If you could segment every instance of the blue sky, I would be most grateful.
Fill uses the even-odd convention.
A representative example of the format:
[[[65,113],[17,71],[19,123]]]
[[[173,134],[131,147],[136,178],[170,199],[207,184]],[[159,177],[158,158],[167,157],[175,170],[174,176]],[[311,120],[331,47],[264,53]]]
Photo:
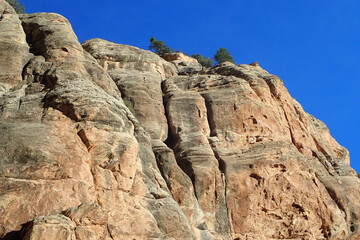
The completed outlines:
[[[211,58],[219,47],[224,47],[230,50],[237,64],[258,61],[263,68],[280,77],[292,96],[299,101],[305,110],[326,123],[331,133],[339,143],[349,149],[352,167],[360,173],[360,146],[359,142],[360,128],[360,1],[356,0],[271,0],[216,0],[149,1],[141,0],[110,0],[106,1],[74,0],[51,1],[47,0],[23,0],[27,13],[40,12],[56,12],[69,19],[80,42],[97,37],[120,43],[148,49],[150,36],[162,40],[171,47],[189,54],[198,53]]]

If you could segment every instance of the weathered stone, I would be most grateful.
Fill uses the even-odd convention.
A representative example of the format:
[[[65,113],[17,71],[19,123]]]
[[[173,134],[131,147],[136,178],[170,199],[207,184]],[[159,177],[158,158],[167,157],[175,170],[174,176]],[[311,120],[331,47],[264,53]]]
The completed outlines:
[[[182,82],[187,77],[177,77],[168,79],[164,83],[164,87],[166,94],[166,109],[172,138],[175,142],[173,147],[178,164],[188,175],[191,179],[194,185],[195,194],[199,202],[199,206],[204,212],[205,222],[210,230],[218,233],[227,239],[230,233],[230,226],[226,208],[224,179],[219,167],[219,163],[211,148],[207,138],[210,134],[210,129],[207,120],[207,114],[205,102],[201,95],[197,92],[193,91],[182,91],[181,87],[178,87],[172,80]]]
[[[163,140],[167,139],[167,132],[168,128],[163,106],[162,101],[161,81],[172,76],[177,75],[175,67],[161,58],[157,55],[149,51],[142,50],[138,48],[120,44],[117,44],[100,39],[92,39],[83,43],[83,47],[98,61],[100,65],[104,67],[117,85],[122,94],[125,103],[133,112],[144,128],[149,133],[152,138]]]
[[[210,233],[206,224],[204,220],[204,215],[199,205],[194,192],[194,188],[190,178],[185,174],[177,164],[175,159],[174,152],[163,143],[157,139],[152,141],[153,148],[157,161],[160,170],[175,201],[177,202],[184,213],[189,220],[193,228],[193,230],[198,239],[211,239],[216,237]]]
[[[195,59],[196,58],[190,57],[180,52],[175,52],[177,53],[167,53],[162,57],[166,60],[171,62],[174,61],[183,61],[197,63],[199,62]]]
[[[0,167],[0,236],[9,236],[10,232],[20,230],[22,225],[38,217],[79,207],[74,214],[67,213],[73,220],[75,235],[78,239],[96,239],[101,235],[115,239],[134,238],[142,239],[186,236],[192,239],[193,233],[191,227],[182,211],[173,199],[157,167],[155,157],[152,151],[150,139],[137,120],[125,105],[117,86],[103,68],[99,66],[94,58],[82,49],[67,20],[56,14],[41,14],[21,15],[22,24],[28,40],[32,46],[31,50],[36,56],[19,72],[24,72],[24,79],[18,87],[10,89],[1,98],[0,126],[1,130]],[[82,207],[84,203],[100,204],[99,212],[103,212],[107,217],[107,224],[106,228],[100,224],[106,220],[90,218],[82,215]],[[31,231],[31,236],[37,236],[37,228]]]
[[[136,70],[151,72],[155,73],[159,73],[162,79],[165,79],[172,76],[176,75],[176,71],[172,65],[164,60],[154,53],[131,46],[121,44],[117,44],[101,39],[92,39],[87,41],[82,44],[85,50],[89,52],[99,63],[105,70],[121,69]]]
[[[173,63],[175,66],[177,70],[179,75],[185,75],[194,74],[203,70],[202,66],[196,59],[183,54],[184,53],[167,53],[162,57],[166,60]]]
[[[74,240],[76,239],[74,230],[76,225],[68,218],[62,215],[50,215],[52,216],[39,217],[34,220],[28,228],[26,234],[24,238],[26,240],[45,240],[49,239],[60,240]]]
[[[0,1],[0,71],[0,96],[9,89],[21,83],[22,79],[21,73],[24,66],[30,58],[29,47],[26,41],[26,37],[21,25],[21,22],[13,8],[5,1]]]
[[[360,214],[360,180],[350,165],[349,153],[332,138],[325,124],[305,112],[300,105],[291,97],[280,79],[264,70],[258,64],[238,65],[226,62],[211,69],[196,69],[197,63],[178,54],[167,62],[152,52],[99,39],[90,40],[80,45],[67,20],[61,15],[42,13],[18,16],[4,0],[0,0],[0,43],[0,72],[0,239],[87,239],[308,239],[355,240],[360,238],[359,224]]]
[[[218,182],[215,168],[224,176],[219,188],[225,188],[227,214],[218,214],[217,223],[229,218],[232,238],[247,239],[281,239],[286,238],[323,239],[334,239],[357,238],[355,219],[359,214],[358,202],[353,200],[353,196],[359,196],[359,191],[349,186],[358,186],[359,182],[354,171],[347,165],[349,162],[347,150],[336,143],[323,123],[303,111],[300,105],[291,98],[280,79],[257,66],[243,65],[237,66],[231,63],[225,63],[210,70],[207,74],[175,77],[165,80],[164,85],[169,124],[173,141],[172,145],[179,165],[193,180],[197,198],[204,213],[212,206],[221,191],[211,190],[211,182]],[[213,173],[208,177],[203,173]],[[351,188],[352,194],[348,194]]]

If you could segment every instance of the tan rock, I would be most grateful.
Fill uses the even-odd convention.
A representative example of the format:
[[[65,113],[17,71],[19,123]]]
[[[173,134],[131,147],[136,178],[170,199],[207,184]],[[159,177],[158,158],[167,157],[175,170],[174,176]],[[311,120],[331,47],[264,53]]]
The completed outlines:
[[[30,240],[45,240],[49,239],[60,240],[74,240],[76,239],[74,230],[76,225],[72,223],[71,220],[62,215],[50,215],[52,216],[39,217],[34,220],[29,228],[27,233],[23,239]]]
[[[196,59],[183,54],[184,53],[178,52],[180,53],[168,53],[163,56],[164,59],[174,64],[176,68],[179,75],[183,75],[194,74],[203,70],[202,66]]]
[[[171,62],[176,60],[179,61],[183,61],[197,63],[199,62],[196,59],[186,55],[181,52],[176,52],[178,53],[167,53],[162,57],[166,60]]]
[[[0,1],[0,30],[1,28],[0,35],[0,96],[9,88],[13,87],[21,83],[22,79],[21,73],[23,68],[29,59],[31,54],[29,52],[29,47],[26,42],[26,37],[21,25],[21,22],[13,8],[5,1]]]
[[[131,238],[140,239],[172,237],[177,239],[185,233],[186,238],[192,238],[193,234],[191,227],[182,211],[173,199],[157,167],[155,157],[152,151],[150,138],[124,103],[116,85],[106,72],[79,44],[67,20],[60,15],[40,13],[21,16],[23,26],[29,42],[34,43],[32,51],[38,56],[32,58],[24,70],[24,79],[19,87],[7,90],[0,100],[2,111],[0,115],[1,141],[0,156],[0,237],[10,237],[12,231],[19,231],[22,225],[51,214],[59,214],[68,209],[79,209],[66,211],[73,220],[65,235],[59,234],[57,239],[68,239],[74,236],[80,239],[96,239],[103,238],[124,239]],[[40,232],[44,229],[56,233],[62,225],[59,220],[50,226],[44,221],[36,222],[33,229],[28,231],[32,239],[41,238]],[[84,204],[97,204],[101,206],[91,210],[83,209]],[[106,218],[95,215],[103,212],[107,218],[107,225],[103,225]]]
[[[165,80],[166,106],[170,129],[174,143],[173,149],[179,165],[183,170],[191,179],[194,185],[195,194],[199,203],[200,208],[203,210],[205,222],[207,226],[211,231],[216,232],[225,238],[229,238],[230,228],[226,209],[225,196],[225,187],[223,184],[223,176],[219,168],[219,164],[212,150],[207,138],[210,134],[210,129],[207,120],[207,114],[205,102],[201,95],[197,92],[193,91],[184,91],[177,85],[173,81],[186,85],[187,84],[184,80],[188,77],[176,77]]]
[[[280,79],[257,66],[223,63],[203,75],[179,76],[168,79],[164,82],[169,123],[177,162],[188,175],[193,178],[194,186],[199,205],[205,214],[216,201],[212,196],[219,196],[219,191],[215,191],[211,194],[211,181],[218,182],[215,167],[224,177],[218,189],[224,188],[227,212],[222,219],[218,217],[216,222],[231,220],[229,232],[234,239],[281,239],[285,238],[324,239],[344,239],[350,236],[355,240],[357,235],[355,221],[359,207],[352,197],[359,196],[359,191],[349,186],[358,186],[359,181],[354,171],[348,167],[348,152],[331,137],[327,128],[322,122],[307,114],[295,100],[291,98]],[[216,157],[217,163],[211,164],[211,154]],[[202,171],[197,171],[197,166],[201,166]],[[204,172],[212,174],[207,178]],[[212,219],[206,219],[208,224]]]
[[[100,39],[92,39],[83,43],[83,47],[104,67],[117,85],[127,106],[135,115],[143,127],[150,135],[154,139],[166,140],[168,132],[167,122],[164,110],[163,103],[161,85],[162,80],[171,76],[177,75],[175,67],[161,58],[157,55],[149,51],[142,50],[138,48],[110,42]]]
[[[9,56],[9,62],[0,61],[0,238],[8,239],[206,239],[306,239],[356,240],[360,238],[359,224],[360,214],[360,180],[350,165],[349,152],[332,138],[325,124],[305,112],[299,103],[291,97],[280,79],[256,65],[239,65],[224,63],[209,70],[197,70],[189,65],[179,66],[183,59],[167,62],[151,52],[98,39],[90,40],[80,45],[67,20],[60,15],[47,13],[20,15],[22,23],[8,4],[0,0],[1,17],[0,28],[0,42],[11,48],[0,47],[0,56]]]
[[[251,66],[260,67],[259,63],[256,61],[250,64]]]
[[[105,70],[127,69],[128,70],[139,70],[156,73],[160,73],[161,79],[165,79],[172,76],[176,75],[176,71],[172,65],[164,60],[156,54],[149,51],[143,50],[136,47],[120,44],[118,44],[101,39],[92,39],[83,43],[82,45],[86,51],[90,53],[99,63]]]
[[[177,164],[173,151],[169,148],[163,143],[157,140],[152,141],[153,148],[158,164],[160,170],[174,199],[179,205],[181,209],[189,220],[190,223],[197,239],[210,239],[215,238],[216,234],[212,234],[206,229],[208,229],[207,225],[204,220],[204,214],[199,205],[196,196],[194,192],[194,188],[191,180],[181,169]]]

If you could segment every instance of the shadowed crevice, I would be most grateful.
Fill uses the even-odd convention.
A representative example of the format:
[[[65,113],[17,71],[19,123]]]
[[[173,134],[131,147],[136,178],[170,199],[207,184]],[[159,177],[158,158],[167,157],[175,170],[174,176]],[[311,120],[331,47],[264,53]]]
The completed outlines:
[[[164,112],[166,119],[168,129],[168,133],[167,137],[164,142],[168,147],[169,148],[173,150],[176,144],[177,140],[175,136],[173,136],[172,132],[169,125],[170,121],[169,113],[167,105],[169,98],[170,97],[166,94],[165,85],[165,81],[167,80],[164,80],[161,84],[161,89],[163,97],[163,104]]]
[[[230,216],[227,198],[227,180],[226,167],[227,169],[226,163],[220,156],[216,148],[215,144],[209,143],[211,149],[214,156],[218,162],[218,168],[220,172],[221,176],[221,181],[222,189],[219,194],[215,189],[215,199],[222,199],[222,203],[219,203],[220,207],[215,214],[219,224],[219,232],[224,233],[229,233],[233,230],[231,230]],[[210,131],[210,137],[216,136],[215,122],[214,115],[211,105],[211,101],[207,95],[201,95],[204,100],[205,104],[206,111],[208,124]],[[225,221],[221,224],[220,222],[221,220]]]
[[[22,224],[22,228],[21,229],[17,231],[13,231],[8,233],[2,238],[0,238],[0,240],[21,240],[26,239],[26,235],[29,229],[31,229],[33,225],[33,221]]]

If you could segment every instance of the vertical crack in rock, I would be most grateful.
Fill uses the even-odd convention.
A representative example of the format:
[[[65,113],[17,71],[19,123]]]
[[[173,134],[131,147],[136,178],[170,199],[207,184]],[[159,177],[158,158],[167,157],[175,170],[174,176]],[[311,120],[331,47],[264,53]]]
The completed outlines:
[[[23,30],[26,35],[26,42],[29,48],[29,53],[33,55],[34,56],[40,55],[42,54],[37,54],[36,51],[33,46],[33,41],[30,35],[28,29],[28,27],[22,20],[21,25]]]
[[[19,99],[18,110],[20,110],[22,102],[21,98]]]
[[[176,143],[176,140],[175,140],[173,135],[170,130],[169,122],[170,122],[168,109],[167,106],[167,101],[166,97],[167,97],[165,90],[165,86],[166,78],[165,80],[161,82],[162,103],[163,104],[164,112],[167,122],[168,133],[167,138],[163,141],[174,153],[173,149]]]
[[[80,138],[83,143],[86,147],[88,151],[91,149],[91,146],[89,141],[87,137],[86,136],[84,129],[80,129],[77,133],[77,134]]]
[[[170,179],[167,176],[165,172],[167,170],[163,169],[167,166],[164,166],[167,159],[163,158],[163,157],[160,152],[161,151],[159,148],[158,150],[156,146],[153,146],[153,150],[156,160],[157,165],[162,177],[165,181],[167,186],[171,193],[173,189],[170,183]]]
[[[229,235],[227,211],[225,204],[224,181],[223,175],[219,169],[219,163],[214,154],[208,141],[209,130],[205,102],[204,98],[198,93],[194,91],[183,90],[177,86],[178,81],[192,77],[192,75],[185,75],[169,79],[164,83],[165,100],[169,125],[173,139],[177,139],[173,149],[175,153],[177,163],[191,180],[194,187],[194,194],[198,202],[201,209],[204,213],[205,222],[209,230],[217,233],[225,238]]]
[[[167,80],[163,80],[161,84],[161,89],[163,96],[163,101],[164,111],[167,121],[169,130],[167,139],[164,140],[164,142],[169,149],[171,149],[174,155],[176,160],[176,164],[178,165],[182,172],[183,172],[190,178],[193,188],[193,192],[197,202],[198,198],[195,187],[195,175],[191,167],[191,163],[187,162],[185,164],[181,164],[185,161],[178,155],[176,147],[178,149],[179,141],[178,137],[174,135],[172,131],[170,131],[170,124],[171,122],[170,115],[168,107],[168,102],[173,95],[168,96],[168,95],[165,89],[165,84]],[[190,165],[186,167],[185,168],[186,165]]]
[[[107,231],[108,233],[110,238],[114,240],[114,238],[111,233],[111,231],[109,227],[109,224],[106,225]]]
[[[208,125],[210,130],[210,137],[216,137],[217,133],[215,124],[215,120],[213,114],[214,114],[212,109],[210,100],[211,101],[206,95],[202,95],[203,98],[205,103],[207,118]]]
[[[325,187],[325,188],[329,194],[329,195],[333,200],[341,211],[344,212],[345,215],[345,219],[348,219],[348,216],[347,212],[344,207],[336,193],[331,187]]]
[[[220,205],[219,211],[224,211],[226,212],[225,216],[221,216],[221,218],[217,219],[220,226],[221,231],[224,235],[229,234],[232,232],[230,221],[230,217],[229,212],[227,198],[227,184],[226,165],[225,161],[220,157],[216,149],[216,144],[210,142],[209,144],[212,151],[214,155],[218,162],[218,168],[220,172],[222,181],[221,184],[223,190],[219,193],[215,192],[215,199],[223,199],[223,201]],[[207,117],[207,121],[210,131],[210,138],[216,135],[215,125],[215,121],[212,110],[210,101],[208,96],[201,95],[204,100]],[[216,196],[220,194],[222,196]]]
[[[291,141],[298,151],[302,154],[303,154],[302,150],[300,149],[302,149],[302,145],[301,144],[299,145],[294,136],[292,128],[290,123],[286,112],[283,106],[281,105],[280,105],[283,111],[287,124],[290,134],[291,138]]]

